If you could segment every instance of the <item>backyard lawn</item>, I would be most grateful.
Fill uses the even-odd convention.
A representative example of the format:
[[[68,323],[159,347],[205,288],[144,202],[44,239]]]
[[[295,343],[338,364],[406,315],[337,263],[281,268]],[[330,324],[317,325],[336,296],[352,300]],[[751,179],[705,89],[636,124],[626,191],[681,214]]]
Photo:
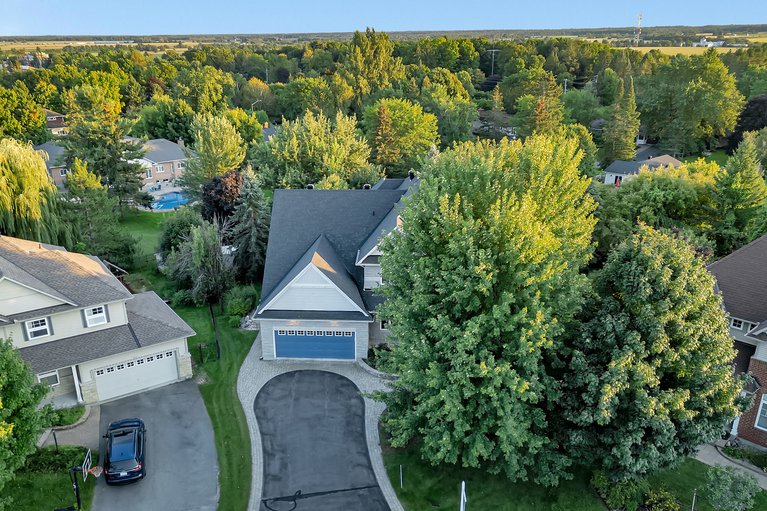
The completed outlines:
[[[724,150],[718,150],[710,152],[712,153],[708,156],[704,156],[700,155],[690,156],[682,158],[682,162],[689,162],[694,161],[702,157],[707,161],[716,163],[721,166],[724,166],[729,156]]]
[[[189,349],[195,361],[195,375],[201,383],[199,387],[213,426],[219,465],[219,487],[220,495],[218,509],[238,511],[247,509],[250,489],[252,463],[249,430],[236,390],[236,385],[239,369],[255,338],[255,332],[243,331],[229,325],[225,318],[217,316],[221,343],[221,360],[215,360],[215,343],[208,307],[180,306],[173,309],[198,333],[189,339]],[[173,284],[163,275],[152,269],[144,269],[128,275],[127,280],[134,292],[153,290],[167,300],[175,290]],[[204,362],[200,359],[200,344],[203,344],[202,351]]]
[[[607,511],[605,507],[590,486],[588,473],[579,473],[574,480],[562,483],[558,488],[550,489],[528,483],[511,483],[501,476],[493,476],[478,470],[449,467],[434,467],[423,461],[414,450],[384,448],[384,461],[391,481],[401,502],[407,511],[417,511],[429,509],[458,509],[461,481],[466,480],[467,504],[472,509],[491,509],[501,511]],[[687,459],[677,468],[665,471],[649,479],[653,488],[664,487],[677,497],[685,510],[691,509],[693,491],[699,490],[695,511],[714,511],[700,494],[705,485],[707,466],[695,459]],[[760,492],[755,501],[752,511],[767,509],[767,492]],[[403,464],[404,488],[399,487],[399,465]]]
[[[161,213],[130,209],[125,211],[124,216],[120,221],[120,225],[130,234],[134,236],[138,239],[137,250],[137,256],[148,256],[154,254],[157,250],[159,243],[161,232],[161,226],[165,219],[174,214],[174,212],[165,212]]]

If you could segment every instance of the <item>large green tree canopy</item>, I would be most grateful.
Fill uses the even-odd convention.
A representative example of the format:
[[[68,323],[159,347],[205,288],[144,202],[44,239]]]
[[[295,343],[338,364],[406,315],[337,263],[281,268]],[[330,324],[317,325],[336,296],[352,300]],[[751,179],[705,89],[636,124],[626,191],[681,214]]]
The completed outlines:
[[[590,259],[594,203],[585,192],[589,181],[579,174],[577,140],[533,135],[526,142],[464,143],[438,156],[423,169],[419,191],[409,198],[401,211],[404,229],[382,242],[383,291],[387,299],[379,314],[392,322],[392,335],[398,340],[385,366],[400,375],[393,392],[382,397],[389,407],[384,422],[395,446],[403,445],[418,437],[423,457],[432,462],[486,467],[516,480],[531,478],[541,483],[554,484],[565,474],[570,459],[561,453],[549,429],[549,407],[559,393],[559,385],[549,373],[546,362],[558,350],[564,325],[578,309],[585,280],[578,269]]]
[[[714,279],[688,243],[642,225],[638,232],[617,247],[595,279],[596,300],[582,315],[583,327],[573,331],[573,350],[566,359],[561,400],[567,420],[576,427],[567,426],[570,451],[583,461],[601,468],[614,479],[642,477],[667,467],[683,456],[691,454],[703,443],[717,439],[725,425],[740,412],[737,400],[741,387],[733,375],[731,364],[735,354],[720,296],[716,294]]]

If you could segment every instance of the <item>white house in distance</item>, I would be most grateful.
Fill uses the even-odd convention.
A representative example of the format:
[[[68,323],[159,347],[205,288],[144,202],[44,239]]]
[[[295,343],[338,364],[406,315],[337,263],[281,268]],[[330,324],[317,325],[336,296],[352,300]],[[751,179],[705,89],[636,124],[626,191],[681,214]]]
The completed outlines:
[[[191,377],[192,369],[186,339],[196,333],[153,292],[133,295],[110,273],[102,261],[95,257],[69,252],[60,247],[0,235],[0,338],[10,339],[39,380],[52,388],[51,397],[61,403],[96,403],[167,384]]]
[[[418,179],[413,174],[403,179],[384,179],[372,187],[361,190],[275,190],[265,266],[261,302],[251,316],[260,326],[263,359],[313,359],[356,360],[367,357],[369,347],[385,342],[388,333],[387,325],[376,318],[376,308],[383,298],[373,292],[382,282],[378,241],[399,226],[399,202],[417,186]]]
[[[604,171],[604,184],[619,186],[624,181],[638,175],[641,170],[645,168],[648,170],[654,170],[662,166],[668,166],[679,167],[682,162],[668,155],[662,155],[642,160],[634,160],[630,161],[618,160],[612,162]]]

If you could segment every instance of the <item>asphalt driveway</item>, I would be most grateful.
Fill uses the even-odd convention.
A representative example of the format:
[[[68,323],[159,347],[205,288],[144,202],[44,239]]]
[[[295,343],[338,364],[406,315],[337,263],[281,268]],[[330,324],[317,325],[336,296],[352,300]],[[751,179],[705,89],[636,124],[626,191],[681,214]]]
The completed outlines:
[[[304,370],[280,374],[265,384],[256,397],[254,409],[262,438],[264,463],[264,477],[260,511],[388,511],[389,507],[379,487],[371,464],[366,442],[364,402],[357,387],[348,379],[337,374],[321,371]],[[295,502],[290,500],[300,492]]]
[[[109,423],[120,418],[138,417],[144,420],[147,428],[146,441],[146,461],[147,475],[143,480],[123,486],[107,486],[101,477],[97,483],[93,505],[94,511],[123,511],[131,509],[140,509],[166,511],[216,511],[218,499],[218,466],[212,426],[197,386],[193,381],[185,381],[111,402],[101,405],[100,430],[103,436]],[[104,442],[102,438],[100,452],[104,453]]]

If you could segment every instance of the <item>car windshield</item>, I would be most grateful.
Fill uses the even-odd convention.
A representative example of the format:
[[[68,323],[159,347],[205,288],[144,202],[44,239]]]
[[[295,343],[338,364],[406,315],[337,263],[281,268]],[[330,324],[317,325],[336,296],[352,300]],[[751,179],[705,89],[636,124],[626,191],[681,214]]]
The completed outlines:
[[[111,437],[110,460],[111,465],[115,468],[131,468],[137,464],[135,457],[135,439],[136,435],[134,431],[115,432]]]

